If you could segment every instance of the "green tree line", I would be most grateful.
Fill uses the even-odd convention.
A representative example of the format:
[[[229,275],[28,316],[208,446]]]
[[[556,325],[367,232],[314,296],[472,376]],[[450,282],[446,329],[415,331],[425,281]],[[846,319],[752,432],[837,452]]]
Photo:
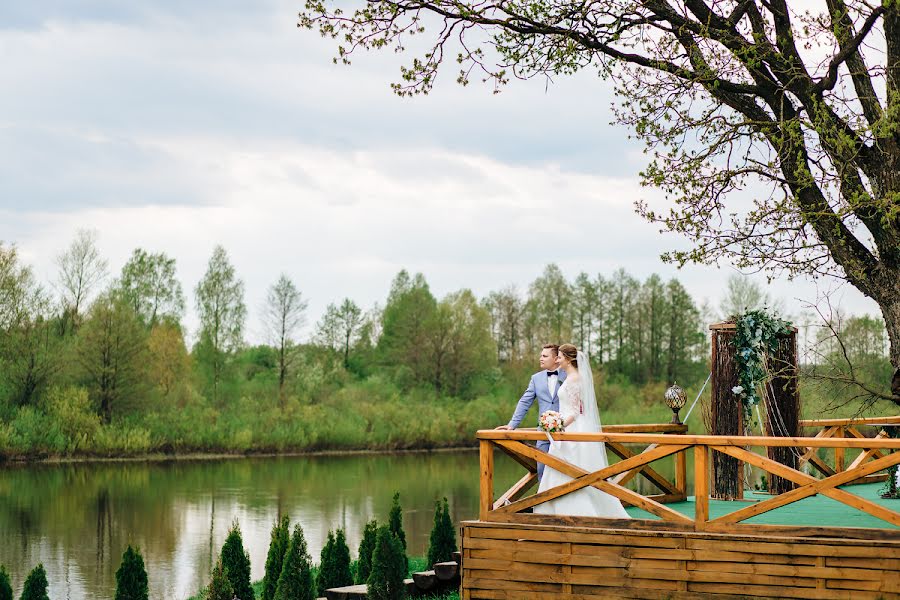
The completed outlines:
[[[503,413],[517,397],[543,343],[572,342],[589,352],[602,384],[644,386],[677,380],[685,385],[706,378],[708,350],[706,326],[697,303],[678,280],[653,275],[641,281],[621,269],[609,275],[581,273],[570,280],[552,263],[522,292],[508,286],[479,298],[466,288],[436,297],[422,273],[398,272],[383,303],[365,309],[349,298],[330,303],[306,340],[299,338],[307,319],[307,301],[297,284],[283,274],[270,287],[259,316],[266,330],[266,342],[250,346],[246,340],[247,309],[244,284],[223,247],[215,247],[202,278],[193,287],[193,306],[200,328],[187,340],[183,324],[188,307],[173,257],[136,248],[118,274],[112,277],[91,232],[82,231],[57,258],[58,275],[54,282],[40,283],[13,244],[0,247],[0,446],[28,447],[28,442],[11,442],[24,428],[59,437],[69,453],[74,446],[179,448],[185,438],[198,435],[182,421],[198,420],[213,429],[230,416],[235,427],[213,446],[254,448],[255,428],[272,429],[267,421],[303,408],[320,407],[342,394],[344,405],[330,404],[338,414],[374,390],[396,404],[417,396],[425,405],[447,399],[462,403],[490,396]],[[883,325],[867,317],[844,320],[843,330],[869,332],[859,342],[886,361]],[[119,439],[101,442],[109,424],[119,424]],[[293,447],[289,432],[280,444]],[[256,425],[244,427],[240,422],[251,418]],[[41,419],[52,415],[52,428]],[[834,343],[827,356],[835,357]]]

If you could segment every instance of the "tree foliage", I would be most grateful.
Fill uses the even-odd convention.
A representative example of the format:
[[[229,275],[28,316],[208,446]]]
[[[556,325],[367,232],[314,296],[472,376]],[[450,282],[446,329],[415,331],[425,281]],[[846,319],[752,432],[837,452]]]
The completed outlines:
[[[97,244],[97,232],[93,230],[79,229],[75,238],[67,249],[57,257],[56,261],[58,269],[58,284],[64,305],[70,310],[76,325],[83,309],[88,303],[92,294],[108,274],[108,262],[100,254]]]
[[[99,413],[107,423],[111,421],[114,412],[122,403],[139,398],[146,378],[146,331],[129,305],[114,293],[108,293],[99,297],[92,306],[85,323],[78,332],[77,359],[98,409]]]
[[[20,600],[49,600],[48,591],[48,583],[45,570],[43,564],[38,564],[29,574],[24,584],[22,592],[20,596]]]
[[[278,354],[278,370],[279,392],[283,404],[285,383],[296,356],[296,338],[297,330],[305,324],[306,320],[305,314],[308,304],[296,286],[286,275],[282,273],[276,283],[269,288],[263,313],[264,324],[268,331],[270,341],[274,346]]]
[[[243,333],[246,316],[246,307],[244,303],[244,284],[236,275],[234,267],[230,264],[225,248],[217,245],[210,259],[206,273],[196,287],[196,306],[201,325],[198,356],[210,372],[213,401],[217,401],[219,397],[219,388],[227,366],[234,354],[243,344]]]
[[[176,261],[162,253],[150,253],[140,248],[136,248],[129,259],[123,267],[118,285],[121,294],[125,301],[129,303],[138,317],[148,328],[152,328],[161,320],[166,319],[172,322],[179,322],[185,310],[185,301],[180,281],[176,278]]]
[[[251,584],[251,574],[249,554],[244,549],[239,525],[235,519],[230,529],[221,551],[221,560],[235,596],[238,600],[254,600],[254,595]]]
[[[284,559],[290,544],[290,518],[285,515],[273,525],[270,538],[270,544],[265,565],[265,572],[261,600],[274,600],[278,581],[283,567]]]
[[[277,600],[311,600],[315,598],[316,585],[312,575],[312,567],[311,560],[301,525],[295,524],[288,550],[284,559],[282,571],[277,584],[275,598]]]
[[[358,549],[358,558],[356,576],[356,584],[365,584],[371,572],[373,551],[374,552],[378,526],[377,520],[374,519],[366,523]]]
[[[372,569],[367,581],[367,597],[373,600],[401,600],[405,594],[404,582],[407,572],[407,564],[405,550],[400,540],[391,530],[388,526],[383,526],[378,529],[372,561]]]
[[[6,570],[5,566],[0,565],[0,600],[13,600],[13,591],[9,575]]]
[[[116,587],[115,600],[148,600],[149,594],[148,579],[141,553],[129,545],[124,552],[120,566],[116,572]]]
[[[439,562],[446,562],[452,560],[452,553],[458,551],[455,529],[451,518],[447,499],[443,498],[443,504],[439,501],[435,501],[435,512],[432,530],[430,534],[427,563],[430,567]]]
[[[613,81],[619,99],[613,106],[617,121],[630,127],[646,145],[652,159],[641,174],[644,183],[663,189],[668,199],[664,208],[638,202],[637,209],[648,220],[692,240],[692,248],[666,253],[663,258],[676,263],[732,261],[740,268],[763,269],[775,275],[826,275],[845,279],[880,306],[891,343],[891,360],[900,375],[900,6],[896,1],[832,0],[805,12],[783,0],[671,0],[574,3],[567,0],[496,2],[476,0],[375,0],[352,7],[326,0],[306,0],[298,24],[338,40],[337,60],[347,63],[358,49],[406,49],[409,36],[430,37],[421,54],[401,69],[401,81],[392,86],[399,95],[427,93],[433,86],[445,57],[455,57],[461,68],[457,80],[466,85],[475,72],[498,87],[515,78],[566,76],[588,68]],[[753,189],[752,201],[738,192]],[[893,399],[900,404],[900,388]]]
[[[234,600],[234,591],[220,557],[213,570],[211,579],[205,591],[205,600]]]
[[[322,318],[317,325],[317,332],[316,336],[319,343],[326,347],[339,351],[342,357],[345,369],[350,367],[350,353],[353,347],[360,341],[365,323],[365,316],[361,308],[350,299],[346,297],[340,305],[332,303],[328,305]]]

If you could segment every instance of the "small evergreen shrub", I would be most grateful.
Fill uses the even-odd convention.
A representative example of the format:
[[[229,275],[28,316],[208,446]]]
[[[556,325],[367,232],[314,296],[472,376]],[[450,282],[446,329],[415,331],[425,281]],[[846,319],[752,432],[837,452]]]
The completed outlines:
[[[405,590],[403,584],[407,571],[406,556],[400,541],[387,526],[383,526],[378,529],[375,548],[372,559],[372,568],[367,583],[367,594],[369,600],[399,600],[403,598]]]
[[[232,587],[235,597],[239,600],[255,600],[250,579],[251,575],[249,554],[244,551],[240,529],[237,521],[235,519],[220,553],[223,567]]]
[[[335,572],[335,586],[338,587],[348,586],[353,584],[353,578],[351,568],[351,563],[350,550],[347,543],[344,528],[339,528],[336,533],[333,559]]]
[[[405,552],[407,548],[406,538],[402,523],[402,510],[399,501],[399,491],[393,497],[393,501],[389,516],[389,527],[392,534],[400,541],[404,551]]]
[[[442,505],[439,501],[435,501],[435,511],[433,527],[431,532],[427,563],[430,567],[437,563],[452,560],[452,555],[457,549],[455,530],[450,516],[448,503],[445,497]]]
[[[332,557],[334,549],[335,539],[333,532],[329,531],[327,536],[327,540],[321,551],[318,575],[316,579],[319,597],[325,596],[325,590],[334,587],[331,583],[333,579],[333,562]]]
[[[221,557],[217,562],[213,571],[211,580],[206,589],[205,600],[233,600],[234,596],[234,592],[223,565]]]
[[[139,551],[135,550],[129,545],[123,554],[121,565],[116,573],[116,587],[115,600],[148,600],[149,594],[147,574],[142,556]]]
[[[401,544],[403,550],[405,563],[405,570],[408,570],[408,560],[406,556],[407,545],[406,538],[402,523],[402,511],[399,500],[399,492],[396,492],[393,497],[393,501],[389,516],[389,527],[391,532],[398,540]]]
[[[6,570],[5,566],[0,565],[0,600],[13,600],[13,592],[9,575]]]
[[[283,567],[284,558],[288,550],[290,539],[289,516],[283,516],[281,520],[276,522],[273,526],[265,568],[265,574],[263,582],[262,600],[274,600],[278,581]]]
[[[345,586],[352,585],[353,579],[350,569],[350,556],[346,541],[346,537],[342,529],[338,529],[336,534],[329,531],[327,541],[322,550],[317,578],[318,594],[321,597],[325,596],[325,590]]]
[[[48,591],[48,582],[46,576],[46,571],[41,563],[31,571],[26,580],[19,600],[49,600]]]
[[[277,584],[275,600],[315,600],[315,583],[313,579],[311,559],[303,533],[302,529],[298,523],[294,528],[288,550],[283,563],[283,568]]]
[[[372,557],[375,547],[378,525],[377,520],[373,519],[366,524],[358,550],[358,558],[356,580],[356,584],[365,584],[371,571]]]

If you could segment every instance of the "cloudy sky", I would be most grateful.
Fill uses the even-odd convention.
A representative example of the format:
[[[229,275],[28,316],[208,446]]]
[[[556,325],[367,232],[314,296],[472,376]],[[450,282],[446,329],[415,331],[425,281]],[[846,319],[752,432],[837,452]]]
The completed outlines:
[[[351,67],[332,65],[333,44],[295,26],[301,0],[116,2],[112,0],[51,0],[0,3],[0,54],[5,68],[0,83],[0,240],[14,244],[45,282],[55,278],[54,258],[81,228],[97,229],[101,249],[116,274],[135,246],[174,255],[189,301],[215,244],[223,244],[247,287],[250,339],[259,338],[258,312],[267,288],[283,271],[293,278],[310,302],[309,321],[315,321],[328,303],[348,296],[365,306],[384,299],[392,276],[401,268],[424,272],[437,296],[467,286],[480,295],[511,283],[525,289],[549,261],[558,263],[571,278],[581,271],[609,274],[620,266],[641,279],[654,272],[680,278],[695,297],[717,305],[730,268],[688,267],[679,272],[658,260],[659,252],[687,244],[676,236],[663,236],[632,211],[635,199],[659,200],[659,195],[637,185],[645,157],[623,128],[610,126],[611,88],[590,73],[556,81],[517,82],[497,96],[484,86],[459,87],[450,68],[431,96],[403,100],[391,94],[389,83],[397,79],[400,59],[391,53],[360,55]],[[827,283],[775,282],[769,290],[795,313]],[[842,288],[835,297],[847,311],[872,313],[878,309],[853,289]]]

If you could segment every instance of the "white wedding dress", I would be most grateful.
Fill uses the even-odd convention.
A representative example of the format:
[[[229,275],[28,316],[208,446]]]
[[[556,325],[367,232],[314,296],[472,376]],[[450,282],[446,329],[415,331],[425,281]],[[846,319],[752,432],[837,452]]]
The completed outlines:
[[[564,419],[575,415],[574,421],[565,428],[567,433],[585,432],[596,433],[601,431],[599,413],[594,396],[593,384],[587,357],[579,351],[577,359],[579,366],[584,364],[585,368],[579,368],[579,381],[572,383],[571,379],[566,379],[558,391],[560,413]],[[532,512],[542,514],[626,519],[630,518],[619,499],[590,486],[535,506]],[[564,460],[589,472],[597,471],[608,466],[605,444],[601,442],[551,441],[550,455]],[[538,493],[569,482],[572,478],[546,465],[539,486]]]

